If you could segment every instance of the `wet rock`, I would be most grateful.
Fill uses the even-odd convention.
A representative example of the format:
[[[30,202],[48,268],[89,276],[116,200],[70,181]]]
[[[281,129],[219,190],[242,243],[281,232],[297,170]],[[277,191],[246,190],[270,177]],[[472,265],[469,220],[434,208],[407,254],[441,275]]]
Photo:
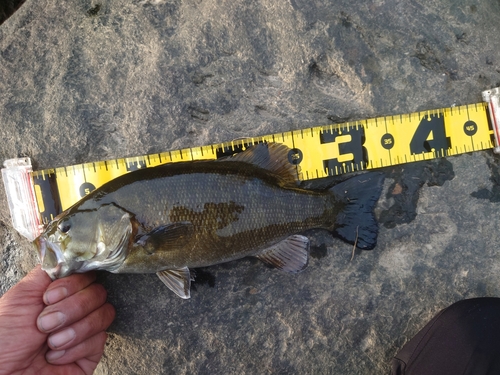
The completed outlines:
[[[55,2],[29,0],[0,27],[0,158],[30,156],[38,169],[156,152],[338,122],[479,102],[482,90],[499,85],[500,42],[493,33],[500,21],[499,2],[379,0],[375,1],[273,1],[125,0]],[[98,275],[118,312],[97,374],[197,373],[201,374],[314,373],[371,374],[388,372],[391,356],[439,310],[462,298],[500,295],[500,260],[498,254],[497,158],[487,151],[426,163],[391,168],[377,210],[381,225],[378,247],[368,252],[360,252],[322,232],[312,232],[313,252],[308,269],[297,275],[283,274],[249,258],[200,270],[190,301],[175,297],[154,275]],[[5,196],[0,199],[0,283],[2,293],[24,275],[37,261],[32,246],[12,229]]]

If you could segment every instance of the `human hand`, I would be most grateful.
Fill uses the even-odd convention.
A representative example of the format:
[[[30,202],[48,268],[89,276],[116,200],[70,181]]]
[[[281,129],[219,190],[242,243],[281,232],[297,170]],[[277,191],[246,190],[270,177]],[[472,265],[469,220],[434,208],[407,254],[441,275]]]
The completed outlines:
[[[106,292],[102,285],[94,283],[95,273],[75,274],[52,282],[47,274],[38,266],[0,298],[0,374],[38,374],[42,375],[73,374],[92,374],[101,358],[107,336],[105,332],[114,318],[115,312],[113,306],[106,302]]]

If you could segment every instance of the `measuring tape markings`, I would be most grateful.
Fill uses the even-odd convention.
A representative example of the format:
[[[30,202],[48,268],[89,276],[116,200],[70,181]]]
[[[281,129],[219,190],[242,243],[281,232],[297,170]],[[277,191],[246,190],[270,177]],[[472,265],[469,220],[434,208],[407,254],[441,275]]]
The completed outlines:
[[[95,162],[32,172],[38,207],[43,223],[47,223],[62,211],[68,208],[84,196],[105,183],[119,176],[134,170],[175,162],[198,160],[216,159],[242,151],[251,145],[262,142],[272,142],[283,143],[291,149],[288,157],[291,164],[300,165],[299,180],[308,180],[368,169],[372,169],[416,161],[427,160],[469,152],[493,148],[493,132],[488,120],[486,102],[456,107],[383,117],[285,132],[211,145],[189,148],[142,156]]]

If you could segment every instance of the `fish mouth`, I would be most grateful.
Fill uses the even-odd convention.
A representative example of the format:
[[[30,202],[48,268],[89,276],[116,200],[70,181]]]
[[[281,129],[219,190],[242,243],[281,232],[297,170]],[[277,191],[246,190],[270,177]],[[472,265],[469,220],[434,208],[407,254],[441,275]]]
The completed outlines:
[[[44,236],[40,236],[33,242],[37,248],[42,268],[51,278],[53,280],[65,276],[66,262],[62,251],[58,244],[47,240]]]

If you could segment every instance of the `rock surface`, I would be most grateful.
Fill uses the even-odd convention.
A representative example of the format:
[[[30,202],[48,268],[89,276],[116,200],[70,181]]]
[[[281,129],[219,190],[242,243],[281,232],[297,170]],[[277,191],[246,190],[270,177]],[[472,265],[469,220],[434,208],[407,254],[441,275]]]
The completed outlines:
[[[150,153],[350,120],[479,102],[482,90],[500,85],[499,2],[436,0],[305,1],[119,0],[54,2],[29,0],[0,27],[0,159],[30,156],[37,169]],[[290,374],[387,374],[392,355],[438,311],[459,299],[481,296],[500,296],[500,258],[497,252],[500,161],[490,151],[388,169],[384,192],[376,210],[381,224],[378,246],[371,252],[356,252],[351,262],[352,247],[321,232],[314,233],[310,267],[296,276],[269,269],[251,258],[199,270],[191,300],[177,299],[154,275],[125,275],[99,274],[118,312],[97,374]],[[22,278],[38,261],[30,244],[13,230],[4,193],[0,194],[0,294]]]

